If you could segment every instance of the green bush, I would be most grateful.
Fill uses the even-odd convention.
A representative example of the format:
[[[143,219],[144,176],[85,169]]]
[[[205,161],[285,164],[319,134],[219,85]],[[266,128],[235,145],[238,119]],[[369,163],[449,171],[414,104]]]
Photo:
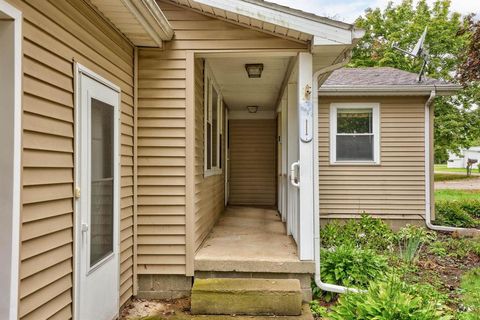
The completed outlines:
[[[471,216],[475,218],[480,219],[480,200],[465,200],[460,202],[460,205],[463,210]],[[480,199],[480,194],[479,197]]]
[[[380,219],[374,218],[364,213],[359,220],[352,219],[341,225],[336,222],[328,224],[320,231],[322,246],[326,248],[333,247],[337,247],[344,244],[377,250],[384,250],[393,246],[395,239],[393,231]]]
[[[435,205],[436,217],[435,224],[439,224],[458,227],[475,227],[479,224],[474,218],[465,211],[460,202],[454,201],[438,201]]]
[[[324,282],[341,285],[349,287],[366,288],[371,281],[376,279],[383,278],[388,268],[387,258],[370,249],[364,249],[353,247],[349,245],[343,245],[327,250],[322,248],[321,255],[321,275]]]
[[[458,259],[463,259],[471,253],[473,253],[480,256],[480,239],[476,238],[447,238],[445,239],[434,242],[429,245],[429,251],[434,254],[440,257],[445,257],[447,256]]]
[[[320,318],[326,316],[327,314],[327,308],[320,305],[318,301],[314,300],[310,302],[309,306],[313,316],[316,318]]]
[[[341,296],[336,306],[332,308],[332,311],[328,318],[334,320],[368,320],[372,319],[383,320],[428,320],[451,319],[439,306],[437,300],[431,297],[424,297],[415,293],[417,288],[408,285],[396,278],[392,278],[385,282],[374,282],[369,286],[368,291],[360,293],[349,293]]]

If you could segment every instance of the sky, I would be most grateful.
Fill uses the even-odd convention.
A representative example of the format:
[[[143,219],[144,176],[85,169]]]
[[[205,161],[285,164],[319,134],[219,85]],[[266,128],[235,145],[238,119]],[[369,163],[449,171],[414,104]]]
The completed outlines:
[[[294,8],[346,22],[351,23],[359,16],[363,13],[366,8],[377,8],[375,7],[385,8],[390,0],[269,0],[269,1]],[[452,9],[463,14],[474,13],[479,17],[480,15],[480,0],[452,0]],[[430,5],[435,0],[426,0]],[[398,3],[402,0],[393,0],[394,3]]]

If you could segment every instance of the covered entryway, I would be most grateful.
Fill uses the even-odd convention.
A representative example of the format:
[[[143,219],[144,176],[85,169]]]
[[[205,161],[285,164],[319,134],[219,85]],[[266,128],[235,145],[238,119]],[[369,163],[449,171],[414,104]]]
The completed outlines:
[[[313,236],[305,232],[305,242],[301,244],[300,189],[309,186],[308,181],[300,185],[299,89],[300,61],[298,52],[254,52],[250,53],[197,54],[195,61],[195,87],[196,129],[197,141],[203,139],[203,149],[196,148],[196,168],[204,168],[196,181],[197,206],[196,217],[196,254],[194,264],[195,272],[214,271],[271,272],[277,268],[277,272],[292,273],[313,272],[313,255],[309,250]],[[303,224],[311,227],[312,223],[305,220]]]

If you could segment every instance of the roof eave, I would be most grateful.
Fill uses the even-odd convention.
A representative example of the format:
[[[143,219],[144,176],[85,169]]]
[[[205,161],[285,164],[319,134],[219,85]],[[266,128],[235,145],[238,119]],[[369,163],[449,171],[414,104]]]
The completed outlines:
[[[462,89],[462,86],[454,84],[449,85],[418,85],[414,86],[410,85],[375,86],[335,86],[331,85],[322,86],[318,91],[319,96],[369,96],[373,95],[378,96],[415,96],[422,95],[429,96],[433,90],[438,96],[448,96],[453,95],[457,92]]]
[[[165,16],[157,4],[155,0],[120,0],[136,18],[148,34],[160,48],[162,47],[163,41],[167,41],[173,39],[174,30]]]
[[[356,29],[353,25],[342,22],[316,16],[308,13],[271,3],[255,0],[231,0],[227,1],[221,0],[193,0],[197,3],[251,18],[260,20],[269,23],[308,34],[312,36],[312,48],[327,45],[351,45],[355,43],[357,39],[361,38],[364,34],[363,30]]]

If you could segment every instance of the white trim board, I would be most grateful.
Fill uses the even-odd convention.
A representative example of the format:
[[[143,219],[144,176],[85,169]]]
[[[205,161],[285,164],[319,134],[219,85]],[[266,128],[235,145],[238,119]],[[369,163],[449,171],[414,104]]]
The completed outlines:
[[[375,102],[366,102],[364,103],[331,103],[329,111],[330,113],[329,121],[330,141],[330,165],[380,165],[380,134],[381,130],[380,125],[380,104]],[[374,139],[374,157],[373,161],[337,161],[336,156],[336,146],[337,124],[337,109],[372,109],[373,120],[372,121],[373,126],[372,131]]]
[[[312,35],[312,46],[323,45],[335,45],[344,44],[349,45],[353,43],[355,39],[362,37],[364,32],[355,28],[351,25],[326,19],[324,22],[320,21],[321,17],[317,17],[317,19],[310,18],[301,15],[288,12],[271,7],[255,1],[231,0],[227,1],[221,0],[196,0],[193,2],[203,5],[237,14],[285,28],[294,30]]]
[[[0,162],[0,171],[2,183],[0,198],[0,211],[7,216],[1,218],[1,225],[7,229],[2,231],[2,242],[7,245],[0,247],[0,253],[8,257],[0,257],[2,261],[1,275],[2,291],[6,296],[0,303],[0,318],[13,320],[18,318],[19,267],[20,253],[20,225],[21,165],[22,103],[22,13],[4,0],[0,0],[0,13],[3,18],[7,16],[8,20],[2,20],[0,27],[0,43],[2,50],[1,58],[6,60],[0,62],[0,73],[4,80],[0,79],[0,94],[2,98],[2,117],[7,123],[2,125],[1,132],[5,139],[2,143],[3,153]],[[7,281],[3,281],[4,276]]]

